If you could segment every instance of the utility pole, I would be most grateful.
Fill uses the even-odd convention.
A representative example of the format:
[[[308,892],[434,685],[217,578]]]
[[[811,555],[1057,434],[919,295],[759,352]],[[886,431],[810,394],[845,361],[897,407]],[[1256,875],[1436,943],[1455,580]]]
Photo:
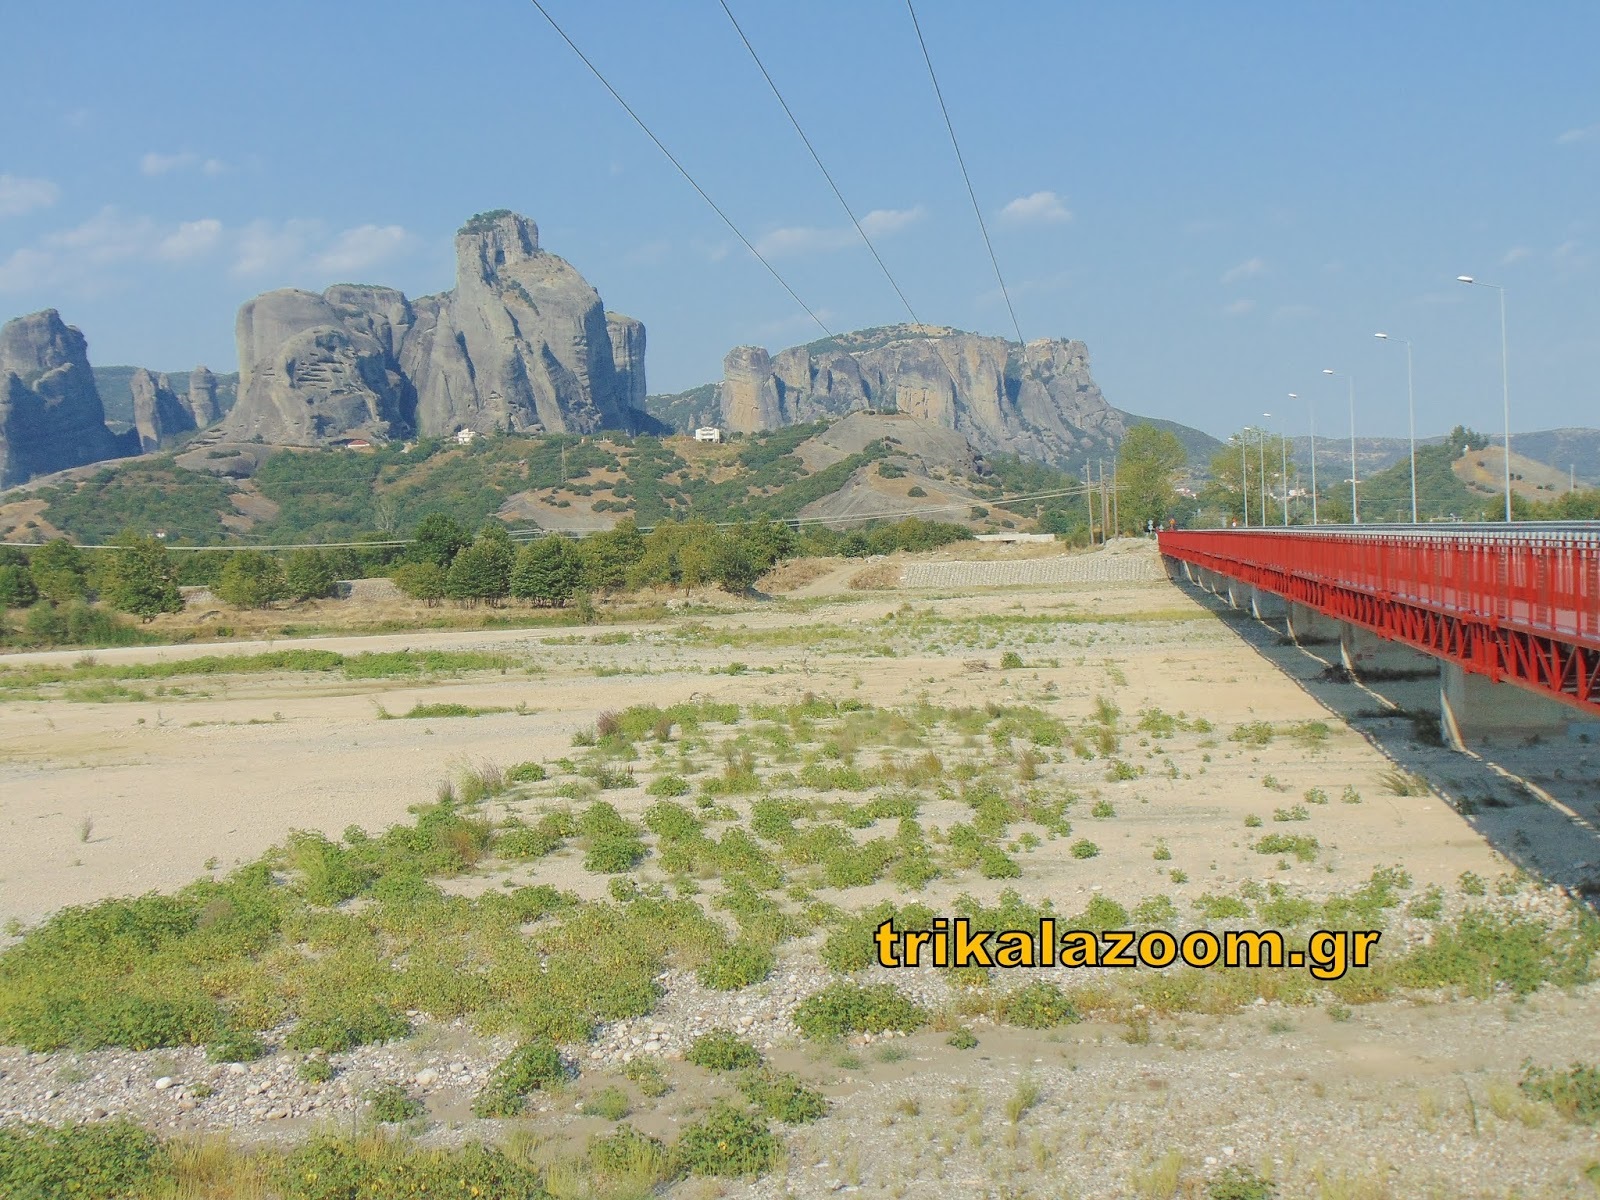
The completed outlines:
[[[1111,491],[1112,517],[1112,527],[1116,529],[1119,537],[1121,531],[1119,509],[1119,496],[1117,482],[1117,461],[1114,457],[1112,464],[1112,482]]]

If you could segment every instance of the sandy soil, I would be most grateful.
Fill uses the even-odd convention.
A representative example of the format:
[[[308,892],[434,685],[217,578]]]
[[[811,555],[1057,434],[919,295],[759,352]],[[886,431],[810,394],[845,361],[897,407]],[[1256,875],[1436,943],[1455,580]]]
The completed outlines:
[[[50,697],[0,702],[0,919],[30,923],[63,905],[181,884],[256,856],[296,829],[382,829],[465,767],[560,758],[602,711],[709,696],[747,703],[849,695],[881,705],[1032,703],[1080,727],[1101,697],[1124,713],[1123,757],[1144,775],[1109,783],[1104,761],[1055,760],[1050,777],[1114,808],[1105,819],[1075,808],[1073,830],[1101,847],[1087,864],[1050,842],[1022,854],[1022,880],[940,879],[921,898],[941,912],[963,891],[988,900],[1010,885],[1076,914],[1098,892],[1130,903],[1160,891],[1189,907],[1202,895],[1269,878],[1311,896],[1351,888],[1388,863],[1453,893],[1463,871],[1494,881],[1523,866],[1556,879],[1595,858],[1585,745],[1551,745],[1493,764],[1414,746],[1349,685],[1326,684],[1317,659],[1164,580],[852,592],[861,562],[789,572],[784,598],[729,611],[593,629],[450,631],[228,644],[228,654],[297,645],[335,650],[480,649],[515,655],[521,666],[449,679],[363,682],[299,675],[179,678],[185,692],[103,704]],[[794,1135],[781,1173],[714,1194],[759,1197],[863,1191],[886,1196],[1203,1195],[1142,1183],[1166,1150],[1183,1154],[1189,1181],[1241,1162],[1304,1181],[1326,1160],[1331,1182],[1296,1196],[1558,1196],[1594,1194],[1581,1173],[1600,1153],[1592,1130],[1552,1122],[1513,1102],[1520,1062],[1600,1058],[1593,987],[1524,1004],[1404,1001],[1364,1007],[1350,1020],[1303,1008],[1161,1021],[1153,1038],[1090,1024],[1044,1035],[992,1026],[971,1055],[957,1055],[933,1032],[839,1057],[774,1041],[774,1061],[806,1071],[837,1101],[834,1116]],[[352,1081],[425,1071],[444,1076],[427,1101],[441,1128],[454,1129],[481,1071],[472,1038],[366,1050],[341,1063]],[[121,1082],[130,1112],[147,1103],[159,1072],[239,1088],[197,1051],[71,1065]],[[535,880],[600,896],[604,885],[570,851],[459,882],[467,890]],[[816,973],[809,946],[796,946],[785,979],[718,1002],[784,1016]],[[0,1071],[29,1081],[28,1111],[73,1120],[71,1088],[41,1096],[57,1064],[5,1050]],[[711,1001],[678,985],[637,1036],[670,1040],[717,1016],[678,1009]],[[1323,849],[1315,863],[1276,862],[1253,851],[1254,838],[1269,832],[1315,833]],[[1324,722],[1327,736],[1250,746],[1227,737],[1239,723]],[[1130,728],[1151,707],[1214,724],[1155,744]],[[471,718],[384,720],[423,701],[523,709]],[[98,662],[174,660],[219,652],[215,645],[99,651]],[[685,1075],[672,1106],[639,1119],[666,1135],[701,1086]],[[553,1112],[538,1117],[571,1140],[603,1127],[596,1119]],[[1332,799],[1292,826],[1271,819],[1315,787]],[[1396,796],[1388,783],[1398,766],[1428,776],[1435,794]],[[1001,1118],[1023,1078],[1041,1088],[1032,1117]],[[608,1029],[592,1052],[600,1069],[636,1030]],[[894,893],[885,885],[818,897],[858,906]],[[930,800],[922,819],[944,827],[968,810]],[[605,793],[626,814],[650,801],[639,787]],[[4,665],[75,661],[60,653],[10,656]],[[191,1105],[173,1128],[219,1128]],[[991,622],[1009,615],[1049,619],[997,632]],[[875,566],[960,561],[948,551]],[[1016,648],[1024,667],[1000,670],[1000,648]],[[673,1193],[696,1200],[714,1193],[693,1180]],[[1007,555],[984,546],[971,560],[1003,564]],[[1531,792],[1514,771],[1542,779]]]

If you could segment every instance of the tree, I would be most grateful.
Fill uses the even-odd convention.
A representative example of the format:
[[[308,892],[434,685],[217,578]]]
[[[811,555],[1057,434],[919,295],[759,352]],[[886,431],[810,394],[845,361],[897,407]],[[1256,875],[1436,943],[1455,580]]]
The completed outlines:
[[[570,599],[579,580],[580,565],[572,545],[563,537],[551,535],[536,540],[524,546],[518,554],[511,576],[511,595],[544,606],[562,606]]]
[[[102,598],[115,609],[139,616],[144,623],[161,613],[174,613],[182,610],[183,604],[177,581],[177,570],[164,542],[154,537],[141,537],[128,530],[116,538],[117,547],[105,572]]]
[[[224,566],[213,589],[217,596],[226,603],[240,608],[265,608],[275,601],[284,598],[286,590],[282,569],[276,558],[259,551],[249,550],[234,553]]]
[[[407,562],[394,569],[392,580],[402,593],[411,598],[422,600],[430,607],[435,606],[446,595],[446,573],[436,562]]]
[[[336,581],[332,565],[324,555],[315,549],[305,548],[291,552],[283,568],[285,585],[288,594],[293,600],[301,601],[324,598],[332,592]]]
[[[87,564],[83,552],[65,539],[55,539],[35,551],[30,562],[30,573],[37,591],[52,603],[61,604],[84,597],[87,590]]]
[[[24,565],[8,564],[0,565],[0,610],[15,608],[25,608],[33,604],[38,598],[38,592],[28,568]]]
[[[731,537],[724,537],[716,549],[713,565],[715,577],[724,590],[736,595],[742,595],[750,589],[763,572],[760,563],[745,543]]]
[[[588,590],[616,591],[625,585],[629,569],[644,556],[644,541],[631,517],[624,517],[613,529],[589,535],[579,545],[583,586]]]
[[[458,553],[473,542],[471,537],[452,517],[442,513],[429,513],[418,523],[410,549],[410,559],[415,562],[432,562],[446,571]]]
[[[1175,476],[1186,464],[1187,456],[1182,443],[1172,431],[1141,423],[1129,429],[1118,450],[1117,479],[1119,490],[1118,517],[1123,530],[1142,531],[1152,522],[1159,525],[1177,506]]]
[[[481,537],[457,554],[446,574],[446,595],[471,607],[481,601],[495,606],[509,591],[511,563],[506,560],[503,547],[491,538]]]

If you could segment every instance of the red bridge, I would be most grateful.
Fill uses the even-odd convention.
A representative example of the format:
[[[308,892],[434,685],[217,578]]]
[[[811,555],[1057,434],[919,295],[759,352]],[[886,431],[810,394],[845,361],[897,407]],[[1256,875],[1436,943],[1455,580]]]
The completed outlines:
[[[1455,741],[1498,732],[1544,732],[1575,720],[1600,719],[1600,522],[1479,525],[1339,527],[1162,532],[1158,544],[1171,569],[1267,619],[1282,616],[1297,639],[1338,637],[1345,665],[1358,674],[1364,663],[1396,662],[1393,652],[1420,652],[1440,664],[1444,727]]]

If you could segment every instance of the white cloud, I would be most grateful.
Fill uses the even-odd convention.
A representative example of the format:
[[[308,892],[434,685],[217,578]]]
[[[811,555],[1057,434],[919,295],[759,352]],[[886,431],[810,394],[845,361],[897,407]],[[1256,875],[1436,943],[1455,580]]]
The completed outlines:
[[[0,217],[18,216],[53,204],[59,196],[59,187],[49,180],[0,174]]]
[[[273,272],[285,272],[304,259],[309,243],[321,231],[320,222],[292,219],[279,223],[263,220],[253,221],[241,231],[235,243],[232,273],[239,276],[258,275]]]
[[[1559,135],[1556,140],[1558,144],[1572,144],[1591,140],[1600,139],[1600,122],[1589,126],[1570,129]]]
[[[828,228],[804,227],[781,227],[757,239],[754,245],[761,254],[768,257],[835,251],[859,244],[860,237],[852,226]],[[878,238],[892,235],[921,220],[927,214],[922,204],[906,210],[884,209],[873,210],[861,218],[860,225],[870,238]]]
[[[223,223],[213,218],[174,223],[159,222],[147,216],[125,214],[109,206],[75,226],[42,235],[33,245],[16,250],[0,264],[0,291],[19,291],[40,288],[57,288],[96,291],[108,285],[108,272],[128,264],[190,260],[211,251],[222,239]]]
[[[1000,215],[1003,220],[1014,225],[1067,222],[1071,220],[1073,215],[1054,191],[1043,190],[1011,200],[1002,208]]]
[[[157,257],[170,261],[179,261],[203,255],[213,249],[220,242],[223,231],[222,223],[214,217],[182,223],[171,233],[161,240],[156,251]]]
[[[1235,283],[1245,279],[1262,274],[1266,269],[1266,263],[1260,257],[1253,257],[1227,270],[1221,277],[1221,282],[1226,285]]]
[[[185,151],[171,154],[148,152],[140,158],[140,170],[145,176],[155,177],[178,171],[197,169],[207,176],[215,176],[226,172],[229,168],[223,160],[213,157],[203,158],[194,152]]]
[[[370,223],[342,231],[314,259],[312,264],[316,269],[333,273],[348,273],[361,271],[391,258],[408,247],[412,236],[400,225],[377,226]]]
[[[1255,301],[1247,299],[1239,299],[1225,306],[1223,311],[1226,316],[1242,316],[1251,312],[1255,307]]]
[[[1514,246],[1505,253],[1500,260],[1501,265],[1512,265],[1531,256],[1533,252],[1528,246]]]

